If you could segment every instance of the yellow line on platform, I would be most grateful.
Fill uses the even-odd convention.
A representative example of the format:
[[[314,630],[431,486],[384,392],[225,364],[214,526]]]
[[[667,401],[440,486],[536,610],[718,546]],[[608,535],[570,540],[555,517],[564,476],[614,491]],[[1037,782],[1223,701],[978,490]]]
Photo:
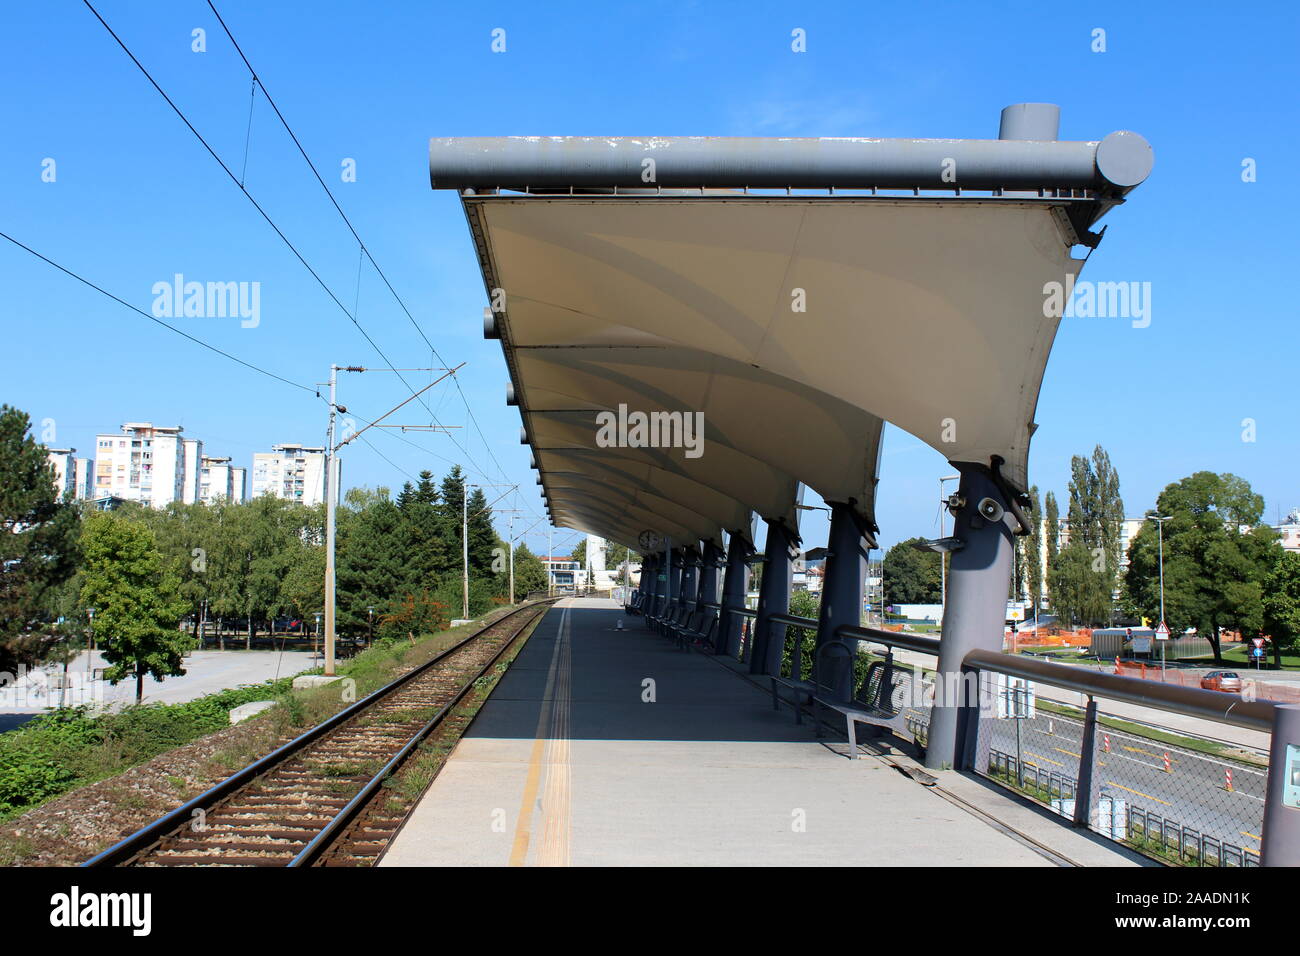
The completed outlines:
[[[539,711],[539,716],[526,779],[508,865],[514,867],[523,866],[526,860],[530,839],[530,828],[540,782],[546,742],[548,738],[552,707],[548,705],[554,690],[563,640],[566,635],[570,609],[565,608],[562,613],[555,646],[548,673],[547,682]]]
[[[571,801],[570,734],[572,653],[570,608],[565,607],[562,612],[541,706],[509,862],[510,866],[526,866],[532,831],[533,816],[538,806],[538,794],[541,790],[541,837],[538,843],[535,864],[542,866],[568,866],[570,859],[569,841]]]

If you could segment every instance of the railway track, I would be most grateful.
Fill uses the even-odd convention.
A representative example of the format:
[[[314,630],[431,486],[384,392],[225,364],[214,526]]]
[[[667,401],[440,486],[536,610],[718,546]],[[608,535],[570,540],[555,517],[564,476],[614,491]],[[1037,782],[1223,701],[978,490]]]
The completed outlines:
[[[475,633],[87,861],[82,866],[369,866],[375,863],[404,820],[409,808],[396,809],[383,799],[384,785],[428,736],[439,729],[480,678],[488,676],[520,635],[551,606],[549,600],[519,608]]]

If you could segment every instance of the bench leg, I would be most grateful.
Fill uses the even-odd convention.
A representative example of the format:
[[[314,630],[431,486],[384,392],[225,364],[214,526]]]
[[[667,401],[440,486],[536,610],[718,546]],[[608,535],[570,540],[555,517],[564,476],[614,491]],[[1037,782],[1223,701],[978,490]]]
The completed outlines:
[[[793,705],[795,713],[795,723],[801,725],[802,721],[802,707],[799,692],[796,690],[793,695]]]
[[[847,730],[847,736],[849,744],[849,755],[850,759],[858,759],[859,755],[856,740],[856,722],[852,716],[846,716]]]
[[[773,708],[774,711],[779,711],[779,701],[776,683],[772,680],[771,685]]]

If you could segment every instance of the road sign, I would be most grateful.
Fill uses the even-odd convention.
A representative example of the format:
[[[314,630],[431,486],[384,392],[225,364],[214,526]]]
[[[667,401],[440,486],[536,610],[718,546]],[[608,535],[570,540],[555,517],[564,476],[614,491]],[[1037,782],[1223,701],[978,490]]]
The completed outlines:
[[[1252,643],[1254,647],[1258,649],[1262,649],[1265,643],[1265,639],[1257,637],[1252,639]]]
[[[1170,637],[1170,631],[1166,623],[1162,620],[1154,631],[1157,640],[1168,640]]]

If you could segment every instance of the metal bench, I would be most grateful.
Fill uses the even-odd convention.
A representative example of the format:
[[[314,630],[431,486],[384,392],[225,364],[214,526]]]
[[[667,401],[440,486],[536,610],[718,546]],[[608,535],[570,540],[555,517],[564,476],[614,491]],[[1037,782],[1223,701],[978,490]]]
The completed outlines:
[[[863,724],[906,735],[908,719],[907,696],[914,676],[910,671],[903,673],[894,665],[892,650],[887,651],[885,658],[871,663],[856,694],[845,695],[844,668],[848,668],[848,687],[852,687],[852,670],[857,650],[840,641],[833,641],[824,646],[825,658],[820,655],[818,673],[825,681],[819,680],[812,698],[817,736],[822,736],[821,708],[833,709],[844,718],[850,758],[858,759],[856,725]]]
[[[702,643],[706,645],[711,645],[712,637],[717,625],[717,615],[707,608],[695,612],[687,618],[687,622],[672,627],[671,632],[679,648],[683,650],[688,650],[692,644]]]

